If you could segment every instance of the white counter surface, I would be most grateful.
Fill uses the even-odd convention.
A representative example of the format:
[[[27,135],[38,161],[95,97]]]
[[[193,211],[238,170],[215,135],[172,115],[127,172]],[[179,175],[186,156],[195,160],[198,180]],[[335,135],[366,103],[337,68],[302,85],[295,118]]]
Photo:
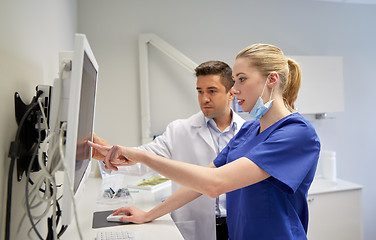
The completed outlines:
[[[308,192],[308,195],[320,194],[325,193],[343,191],[353,190],[362,188],[362,186],[354,183],[339,179],[335,181],[319,178],[318,178],[313,181],[311,186]]]
[[[93,212],[110,210],[127,205],[135,206],[143,210],[148,210],[157,204],[160,199],[159,197],[154,197],[159,193],[154,193],[149,190],[135,190],[131,192],[133,202],[125,204],[113,205],[97,204],[96,201],[101,188],[102,178],[89,178],[89,179],[85,188],[85,196],[78,204],[78,216],[80,224],[80,228],[84,239],[94,240],[99,230],[100,231],[118,231],[123,229],[136,233],[137,239],[152,239],[175,240],[183,240],[182,236],[169,214],[155,220],[149,223],[143,224],[133,224],[95,229],[92,228]],[[74,220],[68,228],[66,232],[62,235],[61,240],[66,240],[79,239],[76,226]]]

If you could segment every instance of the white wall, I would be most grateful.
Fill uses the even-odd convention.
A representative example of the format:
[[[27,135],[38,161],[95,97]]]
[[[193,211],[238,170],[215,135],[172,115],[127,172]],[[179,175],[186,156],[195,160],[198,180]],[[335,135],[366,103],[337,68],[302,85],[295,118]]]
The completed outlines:
[[[0,129],[1,134],[0,143],[0,189],[1,195],[0,199],[1,213],[0,226],[1,238],[3,238],[5,223],[7,178],[10,159],[8,157],[10,142],[14,140],[17,128],[14,110],[14,92],[18,92],[25,103],[30,103],[31,99],[35,94],[35,87],[39,84],[46,84],[51,85],[58,72],[58,52],[62,50],[73,50],[73,35],[77,29],[77,5],[76,0],[61,1],[41,0],[26,1],[18,0],[1,0],[0,5],[0,78],[1,83],[0,94]],[[14,177],[12,209],[12,232],[11,239],[15,239],[15,232],[21,223],[20,219],[25,212],[22,203],[24,196],[25,176],[20,184]],[[17,239],[27,239],[26,232],[31,226],[26,218]]]
[[[374,108],[376,83],[374,74],[376,49],[376,31],[374,25],[376,21],[376,5],[357,5],[346,3],[335,3],[293,0],[225,1],[227,0],[203,1],[145,0],[141,1],[119,0],[106,1],[96,0],[79,0],[78,5],[78,30],[87,34],[100,66],[100,74],[96,115],[96,132],[114,144],[135,145],[140,143],[140,126],[138,68],[138,49],[137,40],[138,34],[148,32],[155,33],[198,63],[212,59],[224,60],[232,65],[235,54],[240,50],[253,43],[262,42],[274,44],[282,48],[287,55],[308,55],[343,56],[344,64],[345,98],[345,112],[330,115],[336,119],[313,121],[322,141],[323,149],[337,151],[338,177],[364,185],[364,210],[365,240],[375,239],[376,233],[374,226],[376,219],[376,189],[374,185],[373,171],[376,167],[374,152],[374,137],[376,133]],[[195,90],[177,86],[167,86],[168,78],[171,85],[175,84],[180,74],[186,74],[171,63],[164,64],[164,57],[154,55],[151,60],[156,68],[161,69],[151,77],[156,81],[163,79],[164,85],[155,85],[152,91],[161,95],[154,101],[185,101],[180,109],[189,109],[175,114],[175,105],[167,114],[165,109],[168,104],[159,103],[153,110],[160,113],[160,122],[154,124],[154,129],[163,129],[167,121],[161,119],[184,117],[199,108],[195,104]]]

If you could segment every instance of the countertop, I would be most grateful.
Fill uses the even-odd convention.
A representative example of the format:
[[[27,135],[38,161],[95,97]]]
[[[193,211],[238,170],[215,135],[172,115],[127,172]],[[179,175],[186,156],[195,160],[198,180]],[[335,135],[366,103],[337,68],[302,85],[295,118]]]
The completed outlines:
[[[351,182],[339,179],[334,180],[336,181],[320,178],[318,178],[313,180],[312,184],[308,192],[308,195],[320,194],[334,192],[344,191],[362,189],[362,186]]]

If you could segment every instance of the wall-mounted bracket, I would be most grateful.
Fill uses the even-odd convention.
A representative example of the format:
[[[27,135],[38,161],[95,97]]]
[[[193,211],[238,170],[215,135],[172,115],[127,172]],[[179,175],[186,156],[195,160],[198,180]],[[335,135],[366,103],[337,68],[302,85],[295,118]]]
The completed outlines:
[[[30,104],[25,104],[21,98],[20,94],[17,92],[14,94],[15,114],[16,121],[20,128],[16,145],[18,153],[11,153],[17,156],[17,177],[18,181],[21,181],[24,172],[26,172],[32,159],[38,152],[39,143],[46,137],[48,129],[45,128],[46,124],[43,122],[41,110],[39,104],[36,104],[40,98],[45,117],[49,116],[49,102],[51,90],[51,86],[38,85],[36,89],[36,96],[34,96]],[[35,161],[31,167],[31,172],[39,171],[40,167],[38,161]],[[26,113],[28,115],[22,123],[21,122]]]

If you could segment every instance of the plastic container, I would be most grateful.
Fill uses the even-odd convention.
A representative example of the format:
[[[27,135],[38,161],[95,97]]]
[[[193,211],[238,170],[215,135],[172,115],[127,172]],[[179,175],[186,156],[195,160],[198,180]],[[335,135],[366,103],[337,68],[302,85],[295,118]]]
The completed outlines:
[[[321,151],[319,160],[321,167],[321,177],[324,179],[335,181],[336,181],[337,176],[336,161],[336,152],[334,151]]]

